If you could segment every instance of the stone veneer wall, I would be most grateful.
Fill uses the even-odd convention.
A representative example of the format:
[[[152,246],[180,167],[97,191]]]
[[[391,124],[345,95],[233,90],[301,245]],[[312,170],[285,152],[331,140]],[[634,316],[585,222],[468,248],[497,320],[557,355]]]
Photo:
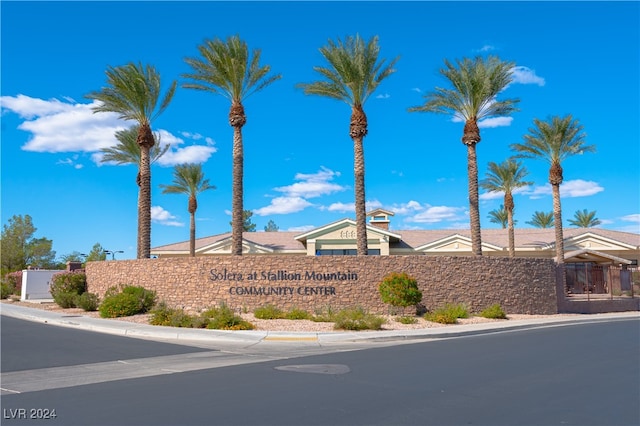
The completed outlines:
[[[447,303],[465,303],[475,313],[495,303],[500,303],[507,313],[534,314],[557,314],[557,301],[554,262],[549,259],[527,258],[474,257],[390,256],[296,256],[245,255],[241,256],[221,256],[88,262],[86,269],[88,290],[102,297],[109,287],[120,284],[139,285],[157,292],[158,298],[172,307],[181,307],[193,313],[223,302],[235,309],[245,308],[249,310],[271,303],[285,310],[294,307],[313,312],[319,309],[361,306],[375,313],[388,313],[388,306],[382,303],[377,288],[384,276],[392,272],[404,272],[416,278],[423,295],[422,303],[429,309],[435,309]],[[317,274],[335,274],[319,279]]]

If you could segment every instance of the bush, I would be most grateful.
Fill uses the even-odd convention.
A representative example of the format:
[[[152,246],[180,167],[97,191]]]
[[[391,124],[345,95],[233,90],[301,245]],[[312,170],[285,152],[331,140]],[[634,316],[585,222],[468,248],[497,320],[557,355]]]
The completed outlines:
[[[495,304],[483,310],[479,315],[485,318],[496,319],[505,319],[507,318],[506,314],[499,304]]]
[[[22,270],[8,273],[5,276],[6,283],[13,289],[11,294],[21,294],[22,280]]]
[[[285,319],[294,320],[307,320],[311,318],[311,315],[307,312],[303,310],[296,308],[292,308],[286,313],[284,317]]]
[[[282,319],[285,315],[283,311],[276,307],[272,305],[267,305],[262,307],[256,308],[253,313],[256,319]]]
[[[451,304],[447,304],[442,308],[438,309],[432,312],[425,314],[424,318],[429,321],[436,322],[444,324],[453,324],[457,323],[458,318],[469,318],[468,310],[464,304],[459,304],[455,305]]]
[[[2,282],[0,285],[0,299],[5,299],[14,294],[15,288],[15,286],[11,283],[7,281],[8,282]]]
[[[54,298],[55,303],[62,308],[66,309],[69,308],[75,308],[77,299],[80,296],[74,292],[57,292]]]
[[[237,330],[251,330],[255,328],[251,323],[234,314],[233,310],[223,303],[222,302],[218,308],[212,308],[206,311],[202,315],[203,318],[207,319],[206,329],[212,329]]]
[[[153,325],[169,326],[173,327],[200,328],[194,326],[196,317],[187,314],[183,309],[177,308],[169,308],[165,302],[160,302],[155,308],[150,311],[151,317],[149,323]]]
[[[156,295],[155,291],[147,290],[142,287],[136,286],[126,286],[119,288],[114,286],[108,290],[102,303],[99,308],[100,316],[104,318],[110,318],[126,316],[130,316],[149,311],[154,306],[156,299]]]
[[[84,271],[72,271],[70,272],[62,272],[54,274],[52,278],[52,282],[50,286],[50,292],[55,303],[64,308],[71,308],[76,307],[76,297],[86,292],[86,276]]]
[[[349,309],[344,309],[340,311],[335,315],[334,322],[335,322],[334,329],[353,330],[353,331],[364,330],[380,330],[382,325],[386,321],[384,318],[368,313],[361,308],[353,308]]]
[[[416,317],[408,316],[401,316],[397,318],[396,317],[396,321],[403,324],[415,324],[419,321],[418,320]]]
[[[316,309],[314,314],[310,319],[315,322],[334,322],[335,317],[336,313],[332,310],[331,306],[326,306],[328,307],[324,310],[320,309]]]
[[[416,305],[422,300],[422,293],[418,288],[416,280],[405,273],[392,273],[383,278],[378,288],[382,301],[395,307],[400,307],[405,308],[409,306]]]
[[[99,299],[98,295],[93,293],[86,292],[82,294],[75,296],[75,305],[80,308],[81,308],[85,311],[97,311],[99,304]]]

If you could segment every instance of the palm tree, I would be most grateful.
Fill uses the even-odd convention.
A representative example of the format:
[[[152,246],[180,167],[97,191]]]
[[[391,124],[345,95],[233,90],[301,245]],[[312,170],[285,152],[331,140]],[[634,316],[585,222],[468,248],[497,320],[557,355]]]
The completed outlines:
[[[522,166],[521,162],[512,159],[508,159],[499,164],[492,162],[488,164],[489,170],[486,175],[486,179],[481,182],[480,186],[484,189],[491,192],[504,192],[504,209],[507,211],[508,223],[509,257],[515,257],[515,247],[514,230],[513,213],[514,209],[513,192],[515,189],[532,184],[531,182],[522,181],[529,172]]]
[[[508,214],[506,210],[503,205],[500,205],[499,209],[495,209],[489,212],[488,217],[490,218],[490,222],[495,223],[501,225],[502,229],[506,229],[508,225]],[[518,221],[514,221],[514,223],[516,222]]]
[[[139,170],[141,159],[141,149],[137,142],[137,136],[139,132],[139,126],[136,125],[126,129],[115,132],[115,136],[118,141],[117,145],[99,150],[103,153],[101,163],[111,162],[119,165],[128,164],[135,164],[138,168],[138,172],[136,178],[136,183],[139,187],[141,183],[140,170]],[[155,133],[154,136],[156,142],[149,152],[150,159],[149,160],[150,164],[154,163],[167,152],[170,147],[169,143],[161,146],[159,133]]]
[[[137,136],[139,132],[139,126],[136,125],[126,129],[118,131],[114,134],[119,143],[112,147],[100,149],[103,154],[101,162],[112,162],[120,165],[125,164],[134,164],[139,168],[136,177],[136,183],[138,187],[138,212],[141,212],[141,207],[142,199],[140,191],[141,187],[141,175],[140,171],[141,157],[141,149],[137,142]],[[169,143],[163,146],[160,143],[160,134],[157,133],[153,135],[157,141],[151,149],[149,154],[150,158],[149,162],[152,164],[165,154],[170,147]],[[140,241],[138,241],[138,247],[140,247]],[[138,233],[138,238],[140,238],[140,233]]]
[[[225,41],[219,39],[207,40],[198,47],[201,58],[185,58],[186,63],[191,66],[193,73],[183,76],[193,81],[182,85],[186,88],[207,91],[224,97],[231,101],[229,116],[229,124],[234,128],[233,145],[232,224],[232,255],[242,255],[243,209],[243,147],[242,128],[246,122],[246,117],[243,102],[249,95],[262,89],[281,78],[280,74],[269,76],[270,66],[263,66],[259,65],[261,52],[258,48],[249,53],[248,45],[237,36],[231,36]]]
[[[207,190],[212,190],[217,188],[210,184],[208,179],[204,179],[204,175],[201,164],[196,164],[190,163],[188,164],[179,164],[174,167],[174,179],[172,185],[160,185],[163,190],[162,192],[166,194],[185,194],[189,196],[188,205],[188,211],[190,214],[190,256],[195,258],[195,245],[196,235],[195,214],[198,206],[197,201],[197,195]]]
[[[602,223],[600,220],[595,217],[596,211],[589,212],[585,209],[581,211],[580,210],[576,211],[574,215],[574,219],[571,219],[568,221],[570,225],[582,228],[586,228],[598,226]]]
[[[534,118],[534,127],[529,129],[529,134],[524,136],[524,143],[511,145],[512,149],[520,153],[518,157],[525,158],[542,159],[550,163],[549,182],[552,186],[554,221],[555,226],[556,264],[564,264],[564,252],[560,192],[560,186],[563,181],[563,169],[561,165],[562,161],[572,155],[595,151],[595,145],[585,145],[586,135],[583,131],[583,126],[570,115],[563,117],[553,116],[544,121]]]
[[[532,216],[532,220],[526,222],[526,223],[538,228],[550,228],[554,226],[554,216],[553,211],[547,213],[539,211],[536,211]]]
[[[515,65],[511,62],[505,62],[494,56],[490,56],[486,60],[482,58],[456,60],[455,64],[445,60],[445,67],[439,71],[452,85],[453,89],[436,88],[434,92],[425,95],[426,102],[421,106],[409,108],[409,112],[428,112],[453,115],[455,119],[460,119],[465,122],[462,141],[467,148],[468,188],[470,208],[470,223],[472,242],[472,252],[476,255],[482,255],[478,186],[478,172],[476,150],[476,145],[481,140],[478,122],[487,118],[508,115],[518,110],[515,106],[519,101],[518,99],[507,99],[499,102],[496,98],[512,81],[512,71]]]
[[[92,108],[94,112],[114,112],[118,114],[120,119],[135,121],[139,127],[136,141],[140,148],[140,160],[139,164],[140,182],[140,191],[138,215],[138,241],[137,258],[150,258],[151,234],[151,187],[150,150],[155,144],[155,139],[151,127],[152,122],[167,108],[175,92],[177,82],[173,81],[163,98],[159,106],[161,87],[160,75],[153,66],[130,63],[123,66],[106,68],[107,86],[98,91],[91,92],[86,97],[99,101],[98,105]]]
[[[347,36],[343,42],[339,37],[337,41],[329,40],[327,45],[320,48],[320,52],[329,65],[325,67],[317,66],[313,69],[322,76],[324,80],[308,83],[301,83],[297,85],[308,95],[317,95],[345,102],[351,107],[350,136],[354,145],[354,184],[357,248],[357,255],[368,255],[367,241],[365,192],[365,167],[363,141],[368,132],[367,117],[363,108],[366,101],[374,92],[382,81],[396,71],[393,67],[399,58],[398,56],[385,65],[385,59],[379,60],[380,49],[377,36],[372,37],[369,41],[365,42],[360,36]]]

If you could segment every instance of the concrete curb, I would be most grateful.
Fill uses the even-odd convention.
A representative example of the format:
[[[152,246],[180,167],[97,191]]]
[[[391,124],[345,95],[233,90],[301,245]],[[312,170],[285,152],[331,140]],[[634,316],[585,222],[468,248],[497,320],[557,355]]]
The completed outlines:
[[[555,317],[474,324],[455,325],[428,329],[354,332],[313,332],[241,331],[234,331],[180,328],[129,323],[125,321],[87,317],[79,315],[70,315],[2,303],[0,307],[0,315],[31,321],[83,330],[130,337],[178,342],[197,341],[254,344],[266,342],[295,342],[306,343],[313,342],[319,344],[369,342],[405,342],[409,340],[421,340],[450,338],[498,332],[504,332],[543,327],[635,319],[640,319],[640,312],[628,312],[597,314],[587,314],[562,318]]]

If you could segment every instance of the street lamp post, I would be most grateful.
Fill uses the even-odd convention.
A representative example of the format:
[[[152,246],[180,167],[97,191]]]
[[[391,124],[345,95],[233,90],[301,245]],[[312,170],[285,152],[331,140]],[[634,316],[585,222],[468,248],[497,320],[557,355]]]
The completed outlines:
[[[108,255],[111,254],[112,258],[112,260],[115,260],[115,254],[118,253],[123,253],[125,252],[121,250],[117,251],[107,250],[103,250],[103,254],[104,253]]]

